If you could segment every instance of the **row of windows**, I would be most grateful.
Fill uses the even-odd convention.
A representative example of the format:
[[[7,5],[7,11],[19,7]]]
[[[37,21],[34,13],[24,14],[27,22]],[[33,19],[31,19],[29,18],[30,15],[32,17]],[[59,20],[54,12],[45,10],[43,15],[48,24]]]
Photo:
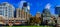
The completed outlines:
[[[7,9],[7,7],[0,7],[0,9]]]
[[[3,10],[9,9],[7,10],[12,10],[12,8],[2,7],[0,7],[0,9],[5,9]]]

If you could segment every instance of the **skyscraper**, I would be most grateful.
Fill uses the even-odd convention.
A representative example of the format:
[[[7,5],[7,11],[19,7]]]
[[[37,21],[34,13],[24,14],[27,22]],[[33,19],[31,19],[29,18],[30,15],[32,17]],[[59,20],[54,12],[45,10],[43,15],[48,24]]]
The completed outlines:
[[[29,19],[29,16],[28,16],[30,12],[30,8],[28,4],[28,2],[24,2],[23,4],[22,11],[23,9],[25,13],[24,13],[26,17],[25,18]]]
[[[16,13],[17,11],[16,15],[18,16],[15,17],[19,18],[17,19],[22,18],[20,19],[25,21],[29,19],[29,15],[30,7],[29,7],[27,2],[24,2],[22,8],[17,8]]]
[[[58,5],[56,6],[55,7],[55,14],[58,15],[57,19],[57,23],[60,24],[60,6]]]
[[[44,9],[42,13],[43,21],[48,20],[50,20],[51,15],[49,9]]]
[[[60,14],[60,6],[56,6],[55,9],[55,14]]]
[[[14,6],[6,2],[4,2],[0,4],[0,15],[2,15],[7,18],[13,18],[14,16],[14,9],[16,8],[12,7]]]

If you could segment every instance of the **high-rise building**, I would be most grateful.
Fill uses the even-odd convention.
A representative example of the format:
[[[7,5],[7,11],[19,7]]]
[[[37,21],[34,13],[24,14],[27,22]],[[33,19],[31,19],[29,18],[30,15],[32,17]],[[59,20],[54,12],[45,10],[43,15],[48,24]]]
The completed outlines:
[[[4,2],[0,4],[0,15],[2,15],[7,18],[13,18],[14,16],[14,9],[16,8],[12,7],[14,6],[6,2]]]
[[[56,6],[55,9],[55,14],[60,14],[60,6]]]
[[[24,13],[26,17],[25,18],[29,19],[29,16],[28,16],[30,12],[30,8],[27,2],[24,2],[23,4],[22,11],[23,9],[25,13]]]
[[[50,9],[44,9],[42,13],[42,15],[43,21],[48,20],[50,20],[51,16],[51,14],[49,10]]]
[[[29,16],[29,10],[30,12],[29,8],[30,9],[27,2],[24,2],[22,8],[20,9],[21,8],[17,8],[16,12],[16,16],[17,18],[21,18],[21,20],[28,20]]]
[[[60,6],[56,6],[55,9],[55,14],[58,15],[57,20],[57,24],[59,24],[60,24]],[[60,25],[58,25],[58,26],[59,26]]]

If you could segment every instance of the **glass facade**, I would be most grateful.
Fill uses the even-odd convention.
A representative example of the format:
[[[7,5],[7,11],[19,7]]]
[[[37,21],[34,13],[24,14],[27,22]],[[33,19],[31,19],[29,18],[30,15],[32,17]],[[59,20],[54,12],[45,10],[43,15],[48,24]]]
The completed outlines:
[[[56,7],[55,10],[55,14],[60,14],[60,7]]]

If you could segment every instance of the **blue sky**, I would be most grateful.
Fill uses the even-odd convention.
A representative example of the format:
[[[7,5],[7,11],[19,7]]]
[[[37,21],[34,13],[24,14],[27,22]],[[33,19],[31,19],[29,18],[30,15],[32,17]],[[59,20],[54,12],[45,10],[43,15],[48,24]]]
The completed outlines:
[[[23,0],[25,1],[29,2],[30,4],[30,13],[34,16],[38,10],[41,14],[42,12],[42,11],[46,6],[48,3],[51,5],[50,9],[49,9],[52,15],[53,13],[54,15],[54,8],[56,5],[60,5],[60,0]],[[20,2],[21,1],[23,1],[21,0],[0,0],[0,3],[5,2],[7,2],[11,4],[16,8],[20,7],[18,6]]]

